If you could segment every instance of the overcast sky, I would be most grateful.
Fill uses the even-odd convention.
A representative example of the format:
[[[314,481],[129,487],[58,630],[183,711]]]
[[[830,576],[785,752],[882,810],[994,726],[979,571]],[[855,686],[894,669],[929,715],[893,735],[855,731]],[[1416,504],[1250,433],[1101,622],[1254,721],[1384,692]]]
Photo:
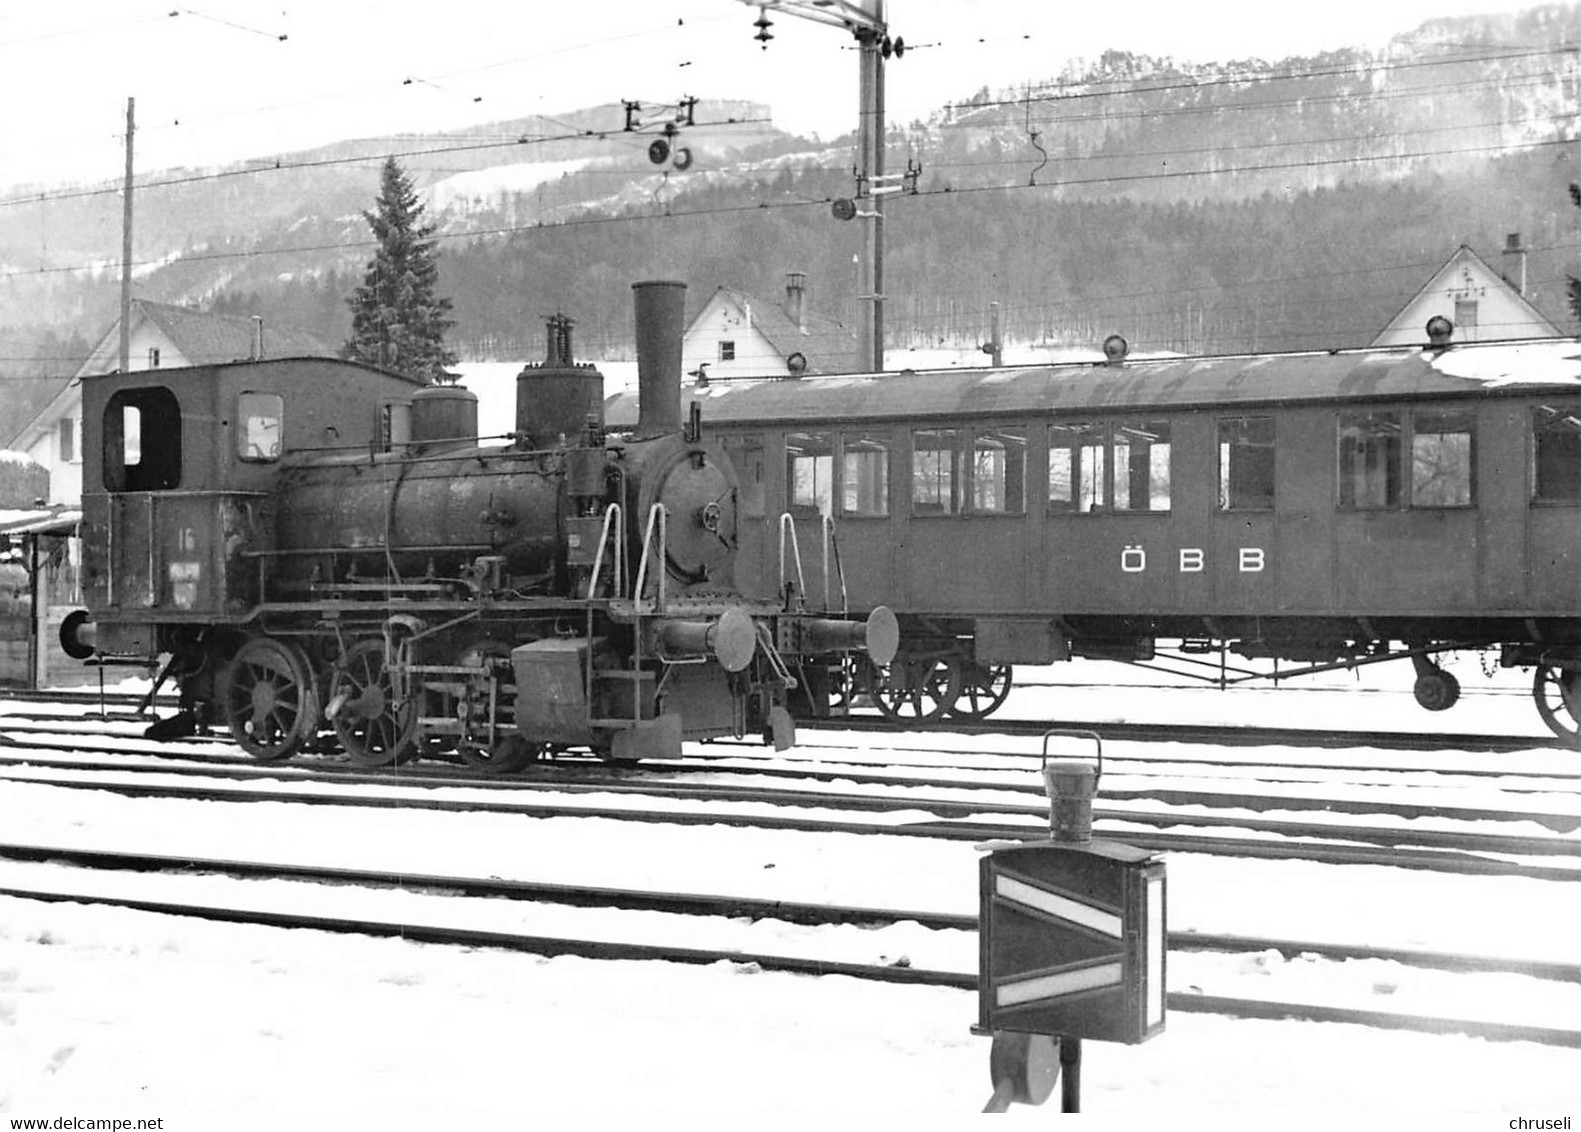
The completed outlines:
[[[191,8],[148,0],[63,0],[48,5],[9,0],[0,6],[0,183],[117,178],[123,169],[121,136],[128,97],[136,98],[138,172],[287,152],[328,141],[389,132],[419,133],[630,100],[670,104],[688,95],[769,103],[776,126],[831,138],[855,127],[858,61],[848,33],[783,14],[774,16],[774,40],[765,51],[753,39],[757,9],[735,0],[314,0],[310,3],[209,0]],[[889,119],[902,124],[980,89],[1053,74],[1071,57],[1090,58],[1111,47],[1194,62],[1258,56],[1270,60],[1346,45],[1376,46],[1434,16],[1520,10],[1533,5],[1515,0],[1326,0],[1322,3],[1274,4],[1264,0],[1110,0],[1082,3],[1047,0],[888,0],[888,25],[912,50],[887,68]]]

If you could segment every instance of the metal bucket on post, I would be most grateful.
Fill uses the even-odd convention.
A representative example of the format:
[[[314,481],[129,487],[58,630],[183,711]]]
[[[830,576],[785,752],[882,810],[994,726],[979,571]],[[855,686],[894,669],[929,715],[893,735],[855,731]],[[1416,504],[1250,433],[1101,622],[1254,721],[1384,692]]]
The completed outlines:
[[[1052,839],[1058,842],[1085,844],[1092,841],[1092,810],[1102,766],[1101,737],[1093,731],[1055,729],[1044,732],[1042,748],[1042,771],[1046,792],[1050,800],[1050,827]],[[1048,757],[1049,740],[1054,737],[1089,739],[1094,743],[1095,760],[1091,762],[1073,759],[1061,759],[1050,763]]]

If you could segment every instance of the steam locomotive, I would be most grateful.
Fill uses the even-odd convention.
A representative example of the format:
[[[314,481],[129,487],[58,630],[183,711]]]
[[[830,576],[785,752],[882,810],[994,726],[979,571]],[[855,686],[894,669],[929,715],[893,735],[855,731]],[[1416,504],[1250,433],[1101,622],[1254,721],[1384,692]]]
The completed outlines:
[[[104,375],[84,379],[83,609],[65,618],[60,637],[68,654],[91,663],[159,666],[155,689],[174,679],[180,690],[179,712],[149,729],[158,738],[222,723],[254,758],[278,760],[333,736],[355,764],[380,767],[426,753],[454,752],[470,765],[506,773],[555,751],[582,747],[616,762],[678,754],[682,740],[758,734],[782,749],[795,739],[786,696],[800,686],[829,687],[828,675],[862,655],[884,665],[898,646],[898,622],[885,607],[857,620],[813,605],[793,579],[765,598],[746,595],[736,584],[738,481],[729,461],[680,410],[684,283],[635,283],[640,416],[629,435],[605,431],[602,375],[572,360],[569,319],[550,320],[548,358],[518,376],[515,436],[503,447],[478,444],[475,395],[350,362],[305,357]]]

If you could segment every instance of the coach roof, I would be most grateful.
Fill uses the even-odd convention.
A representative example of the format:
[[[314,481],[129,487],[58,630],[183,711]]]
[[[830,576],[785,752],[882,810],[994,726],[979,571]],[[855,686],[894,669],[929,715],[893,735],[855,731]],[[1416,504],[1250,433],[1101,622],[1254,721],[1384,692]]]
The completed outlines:
[[[1336,353],[1275,354],[1131,361],[1119,366],[1087,363],[1015,368],[975,368],[720,382],[683,388],[683,402],[697,401],[707,422],[840,422],[1060,412],[1069,413],[1459,397],[1551,389],[1581,393],[1581,341],[1543,341],[1458,347],[1447,350],[1383,349]],[[631,393],[609,398],[605,417],[616,429],[636,422],[636,400]]]

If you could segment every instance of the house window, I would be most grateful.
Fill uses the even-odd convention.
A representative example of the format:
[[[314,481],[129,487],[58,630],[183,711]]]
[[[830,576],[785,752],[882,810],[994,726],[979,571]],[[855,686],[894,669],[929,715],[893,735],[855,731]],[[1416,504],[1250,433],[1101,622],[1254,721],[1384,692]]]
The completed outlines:
[[[718,359],[721,363],[735,360],[735,342],[732,340],[721,340],[718,344]]]
[[[148,368],[151,369],[160,367],[160,347],[150,347],[148,350]]]
[[[180,486],[182,458],[182,421],[179,402],[171,390],[161,387],[140,387],[120,390],[111,396],[106,406],[103,423],[103,475],[105,489],[114,492],[130,492],[167,490]],[[158,441],[145,446],[141,441],[145,435]]]
[[[1467,336],[1478,327],[1478,301],[1474,299],[1455,299],[1455,306],[1454,321],[1456,330]]]
[[[78,462],[78,456],[76,442],[76,423],[73,418],[67,417],[62,419],[58,422],[59,430],[59,460],[62,464]]]
[[[237,424],[237,454],[243,461],[266,462],[278,459],[282,450],[282,429],[283,406],[282,398],[278,394],[255,392],[244,392],[238,395]]]

